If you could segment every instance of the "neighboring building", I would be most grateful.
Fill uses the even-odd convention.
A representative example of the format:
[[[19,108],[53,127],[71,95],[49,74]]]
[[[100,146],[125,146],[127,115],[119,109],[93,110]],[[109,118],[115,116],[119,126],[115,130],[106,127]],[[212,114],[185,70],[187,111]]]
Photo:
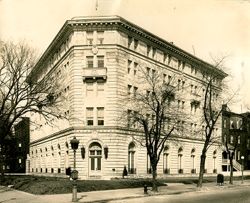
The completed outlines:
[[[4,172],[11,173],[25,173],[26,171],[26,164],[27,156],[29,153],[29,145],[30,139],[29,141],[30,135],[30,119],[26,117],[23,117],[19,122],[14,125],[14,130],[9,138],[9,139],[5,144],[2,150],[4,151],[3,160],[4,161],[3,166]]]
[[[191,128],[178,143],[167,143],[158,165],[158,175],[173,174],[184,174],[199,173],[200,156],[203,145],[203,138],[201,133],[196,133],[195,129],[201,125],[198,118],[202,113],[202,109],[199,105],[204,93],[204,80],[211,74],[218,76],[215,80],[219,95],[221,90],[220,85],[226,74],[220,70],[190,54],[174,45],[133,24],[118,16],[102,17],[84,17],[74,18],[66,22],[42,56],[34,68],[31,74],[32,79],[39,81],[44,77],[48,77],[53,81],[57,81],[61,86],[61,92],[56,96],[64,98],[64,114],[69,117],[69,121],[61,120],[55,120],[53,127],[44,122],[39,127],[35,126],[31,128],[30,157],[30,171],[36,173],[53,174],[57,175],[66,173],[66,169],[73,166],[73,152],[70,146],[70,141],[75,135],[80,141],[79,148],[76,152],[76,166],[81,179],[98,178],[105,179],[122,176],[124,166],[128,168],[129,175],[144,176],[150,172],[146,149],[136,142],[132,135],[138,135],[135,131],[126,127],[118,118],[121,116],[123,107],[122,98],[122,93],[127,93],[128,89],[135,92],[140,86],[134,83],[132,79],[137,77],[137,70],[138,66],[148,67],[148,71],[153,71],[154,67],[161,68],[164,73],[163,78],[167,80],[176,75],[181,86],[189,87],[181,90],[186,99],[178,102],[182,109],[192,115],[192,119],[187,124]],[[215,173],[221,171],[221,152],[218,144],[214,144],[207,152],[206,165],[206,173]],[[220,124],[219,122],[214,131],[220,136]],[[30,119],[42,122],[36,115],[32,115]]]
[[[231,112],[227,106],[223,104],[222,119],[222,143],[228,142],[229,148],[233,149],[234,147],[236,148],[233,163],[234,170],[238,170],[238,171],[242,170],[242,163],[244,166],[244,170],[250,170],[250,113],[248,112],[239,114],[237,113]],[[230,166],[227,153],[226,150],[222,152],[222,171],[230,171]],[[241,159],[242,156],[244,156],[244,160]]]
[[[20,173],[25,173],[26,171],[26,164],[27,156],[29,153],[30,133],[30,119],[27,117],[23,117],[21,121],[20,121],[14,126],[15,134],[15,143],[14,150],[15,148],[15,153],[13,153],[13,160],[11,170],[11,172]]]

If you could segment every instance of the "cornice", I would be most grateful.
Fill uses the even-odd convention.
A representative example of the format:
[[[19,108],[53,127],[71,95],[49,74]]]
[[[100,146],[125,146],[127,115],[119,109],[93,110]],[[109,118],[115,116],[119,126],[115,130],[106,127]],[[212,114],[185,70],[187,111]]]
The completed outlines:
[[[126,33],[139,36],[149,43],[163,51],[166,50],[171,53],[170,54],[185,58],[187,60],[199,66],[200,65],[218,74],[223,78],[227,76],[225,72],[198,58],[169,42],[136,25],[128,21],[121,17],[117,16],[91,16],[89,17],[77,17],[66,21],[58,33],[52,41],[46,50],[38,61],[31,73],[31,76],[35,72],[39,70],[42,65],[55,51],[65,41],[61,39],[67,38],[73,31],[80,30],[117,30],[122,31]]]

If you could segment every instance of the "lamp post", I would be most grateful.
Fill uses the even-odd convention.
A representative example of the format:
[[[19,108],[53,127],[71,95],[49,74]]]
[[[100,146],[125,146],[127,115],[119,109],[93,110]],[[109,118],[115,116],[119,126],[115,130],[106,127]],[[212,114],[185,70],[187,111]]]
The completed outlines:
[[[78,171],[76,169],[76,150],[78,149],[79,141],[74,135],[74,137],[70,142],[72,150],[73,148],[74,156],[74,168],[73,166],[74,170],[71,173],[71,178],[73,179],[73,183],[72,198],[72,202],[77,202],[77,186],[76,181],[78,178]]]
[[[244,164],[244,156],[241,156],[242,164],[241,162],[242,166],[242,185],[243,183],[243,178]]]

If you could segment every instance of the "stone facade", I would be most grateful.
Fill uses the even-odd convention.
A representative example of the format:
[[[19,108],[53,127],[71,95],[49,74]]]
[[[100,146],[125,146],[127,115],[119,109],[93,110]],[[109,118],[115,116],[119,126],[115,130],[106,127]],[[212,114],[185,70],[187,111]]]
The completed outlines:
[[[30,160],[30,172],[35,173],[52,174],[57,175],[66,173],[66,168],[73,167],[73,151],[70,146],[70,140],[75,136],[80,141],[79,148],[76,152],[76,167],[79,172],[79,177],[83,179],[96,178],[105,179],[122,176],[124,165],[128,168],[129,174],[135,176],[144,176],[150,173],[146,150],[133,137],[139,134],[132,129],[128,129],[120,119],[123,113],[123,95],[128,92],[128,87],[139,88],[144,84],[137,84],[137,68],[148,67],[151,71],[157,68],[164,72],[163,76],[166,80],[175,75],[182,86],[186,86],[182,90],[183,100],[178,101],[185,112],[190,112],[192,119],[188,125],[195,128],[202,125],[198,118],[201,114],[201,108],[193,108],[192,101],[200,101],[204,92],[203,85],[206,77],[210,74],[217,74],[216,83],[219,95],[221,90],[219,86],[226,74],[219,70],[170,43],[133,24],[118,16],[109,17],[97,17],[75,18],[66,22],[35,66],[32,74],[33,80],[40,80],[44,77],[49,77],[59,83],[62,87],[61,91],[57,96],[64,98],[62,110],[69,119],[65,120],[55,120],[53,126],[47,125],[37,114],[30,117],[35,121],[41,123],[40,127],[35,126],[31,127]],[[176,143],[168,142],[158,165],[158,174],[162,176],[169,174],[198,174],[200,156],[203,143],[203,136],[190,130]],[[221,171],[221,150],[218,143],[210,147],[207,154],[206,165],[206,173],[213,173]],[[220,137],[221,128],[219,123],[215,130]]]

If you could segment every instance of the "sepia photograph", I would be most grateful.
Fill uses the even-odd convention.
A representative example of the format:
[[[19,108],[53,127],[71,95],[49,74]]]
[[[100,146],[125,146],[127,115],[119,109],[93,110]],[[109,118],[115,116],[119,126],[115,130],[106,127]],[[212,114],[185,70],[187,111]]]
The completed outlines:
[[[68,203],[72,202],[101,203],[242,203],[250,202],[250,79],[250,30],[250,0],[42,0],[0,0],[0,203]]]

